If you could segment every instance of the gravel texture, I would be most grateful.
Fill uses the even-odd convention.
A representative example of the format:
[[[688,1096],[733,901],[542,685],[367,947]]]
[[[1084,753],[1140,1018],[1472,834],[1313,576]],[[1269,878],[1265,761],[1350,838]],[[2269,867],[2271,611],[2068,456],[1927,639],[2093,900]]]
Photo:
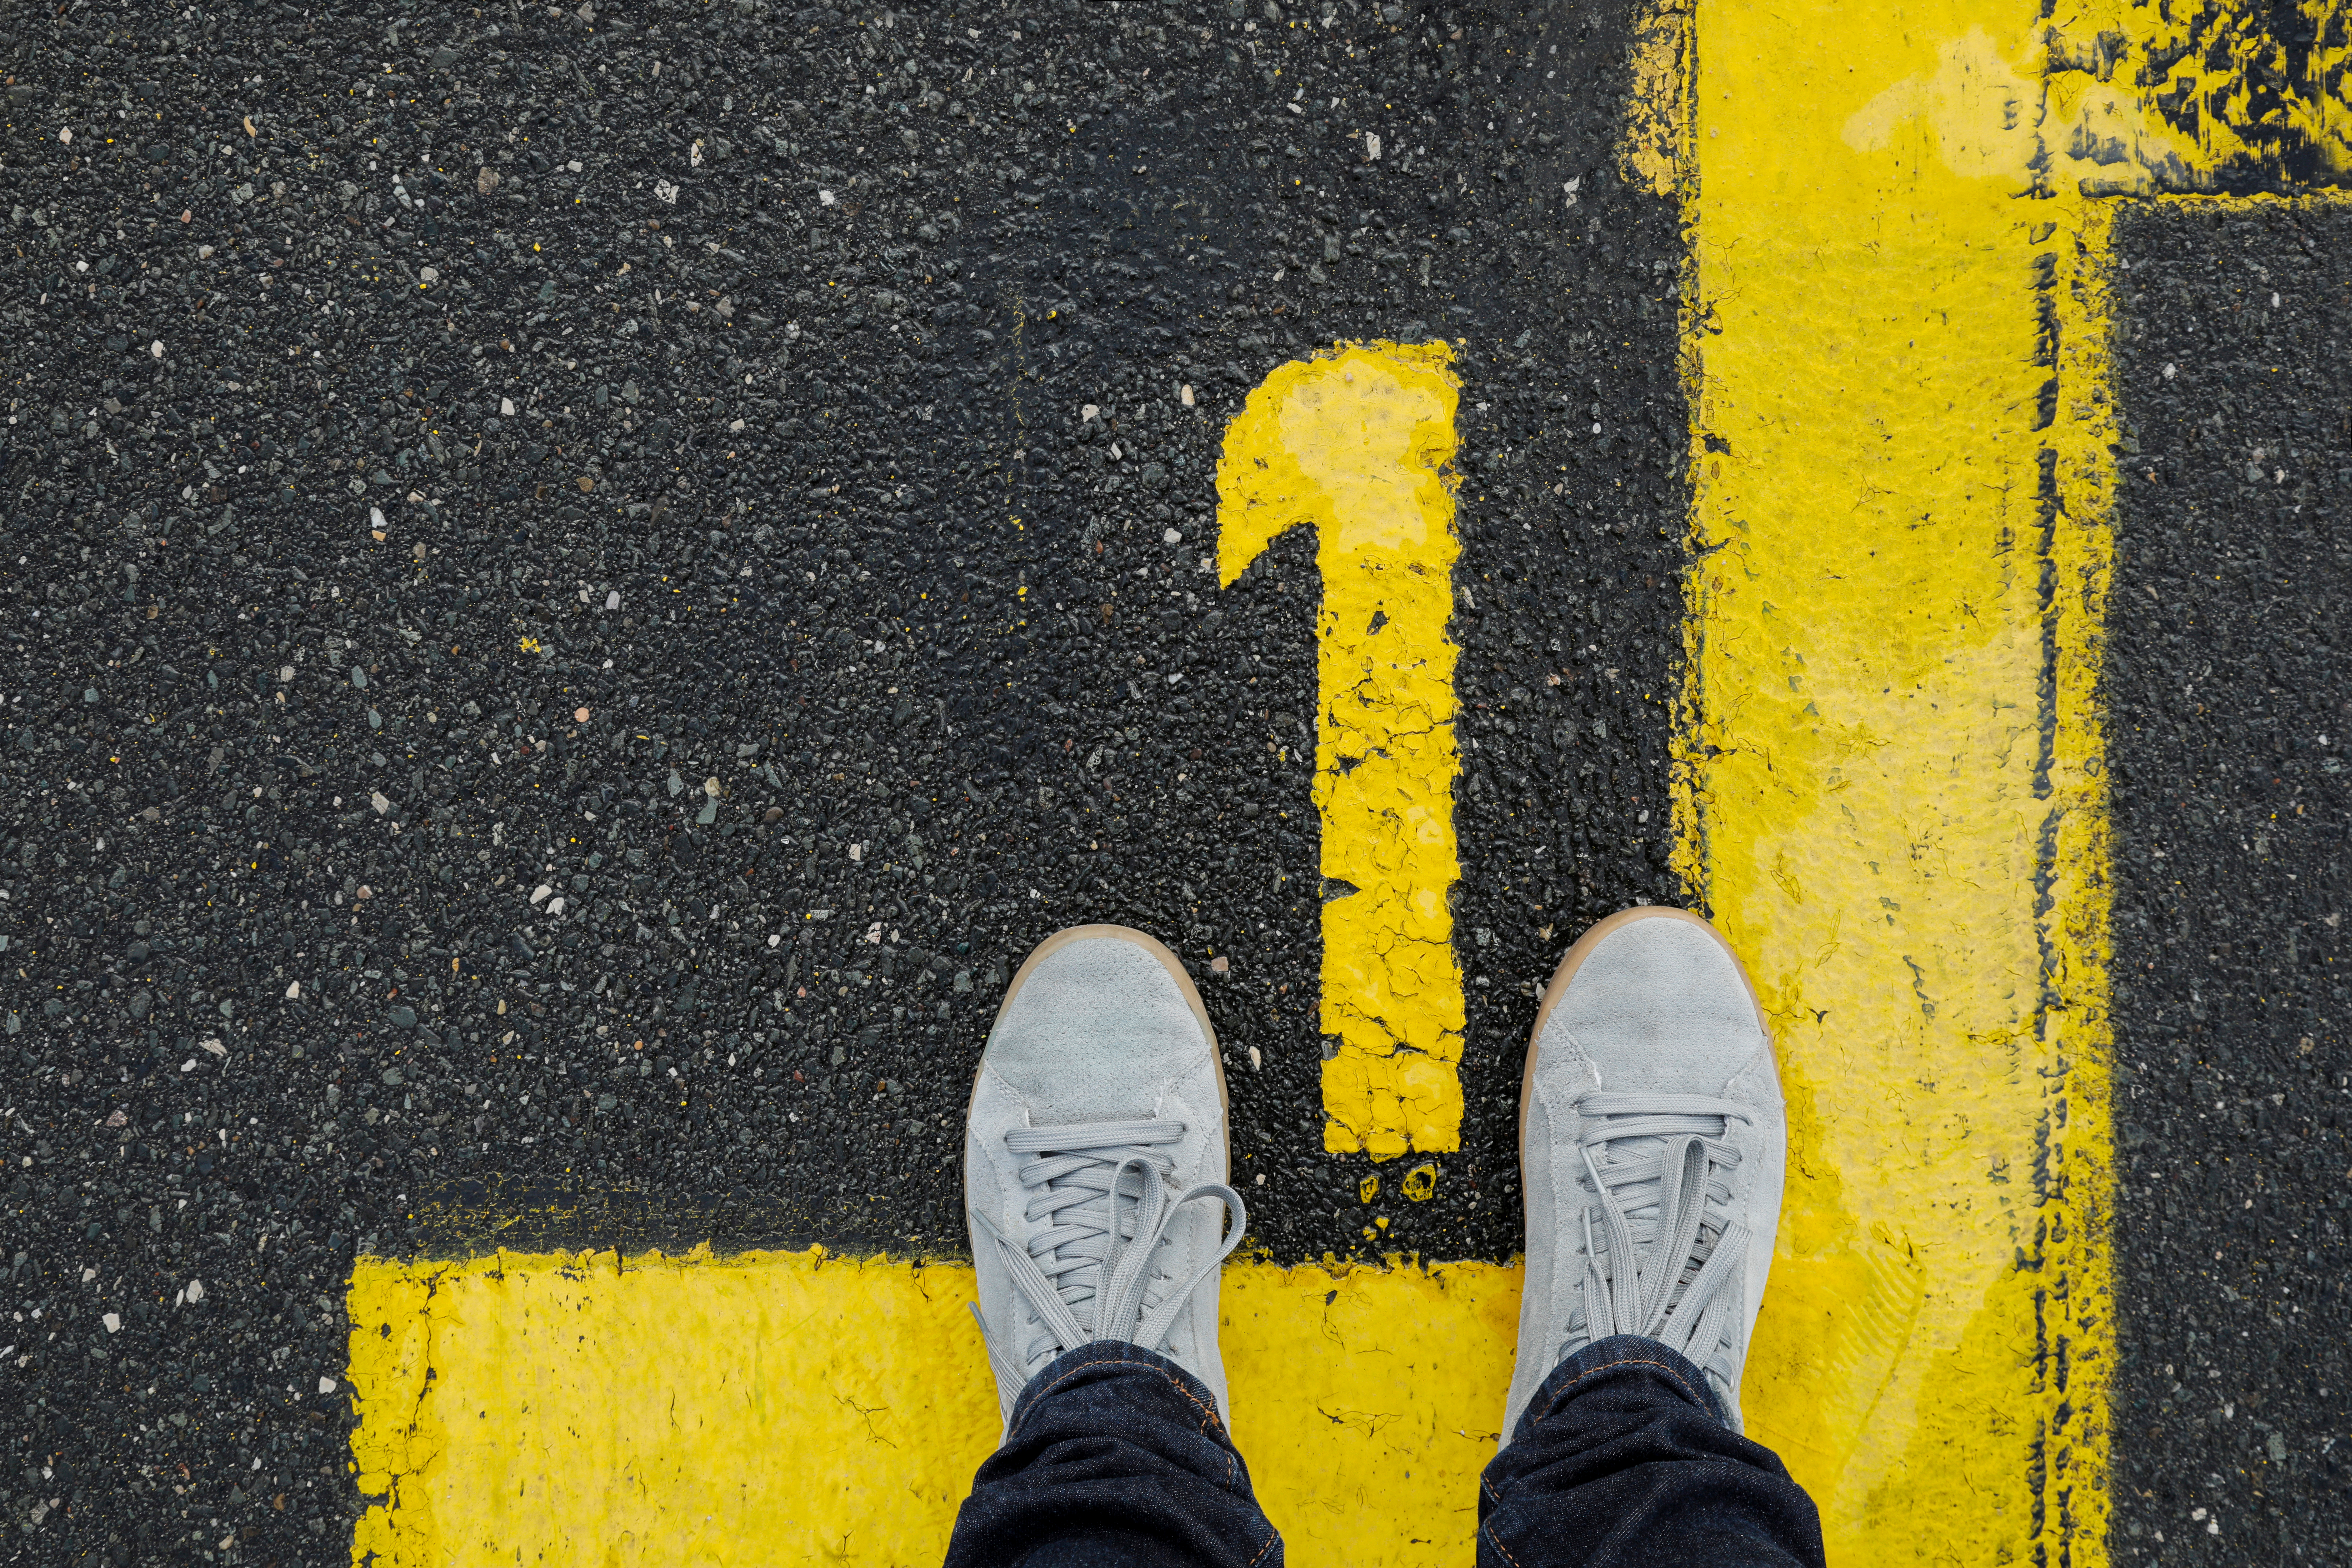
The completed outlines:
[[[2344,837],[2352,809],[2342,647],[2352,583],[2345,345],[2352,324],[2352,213],[2284,202],[2136,212],[2120,225],[2118,369],[2125,437],[2108,690],[2116,847],[2117,1263],[2124,1359],[2115,1420],[2118,1562],[2338,1562],[2352,1554],[2352,1451],[2341,1414],[2352,1372],[2347,1208],[2352,1205],[2352,1047],[2345,1029],[2352,875]]]
[[[9,76],[0,310],[14,338],[0,573],[12,658],[0,742],[13,811],[0,849],[7,1230],[0,1507],[28,1561],[328,1563],[348,1555],[341,1295],[354,1253],[512,1245],[830,1244],[952,1254],[963,1248],[955,1155],[972,1063],[1004,976],[1038,937],[1080,920],[1132,922],[1178,946],[1226,1038],[1255,1245],[1286,1258],[1349,1251],[1385,1215],[1389,1248],[1503,1258],[1518,1247],[1511,1099],[1538,982],[1585,921],[1637,899],[1671,900],[1665,789],[1685,507],[1674,209],[1620,179],[1614,153],[1628,26],[1619,7],[1500,18],[1473,6],[1001,5],[846,13],[758,3],[335,13],[274,5],[131,16],[83,2],[0,19]],[[1213,462],[1223,424],[1268,370],[1338,337],[1450,338],[1462,368],[1460,945],[1469,984],[1468,1127],[1427,1203],[1358,1200],[1365,1163],[1319,1154],[1312,548],[1296,534],[1228,593],[1212,576]]]

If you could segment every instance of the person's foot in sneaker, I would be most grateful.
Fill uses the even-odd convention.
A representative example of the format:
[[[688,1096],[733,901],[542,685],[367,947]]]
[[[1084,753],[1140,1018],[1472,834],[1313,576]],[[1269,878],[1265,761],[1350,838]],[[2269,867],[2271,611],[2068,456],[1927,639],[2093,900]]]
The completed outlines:
[[[1059,1353],[1096,1341],[1125,1341],[1168,1357],[1209,1387],[1224,1414],[1225,1380],[1216,1339],[1218,1267],[1243,1237],[1246,1210],[1228,1185],[1226,1086],[1214,1037],[1196,990],[1176,956],[1148,935],[1120,927],[1097,924],[1063,931],[1038,945],[1012,980],[984,1049],[969,1112],[965,1160],[966,1202],[978,1280],[980,1319],[1008,1425],[1022,1388]]]
[[[1661,1342],[1700,1367],[1735,1431],[1741,1426],[1737,1395],[1749,1336],[1770,1265],[1785,1164],[1785,1120],[1777,1071],[1761,1012],[1736,955],[1707,922],[1680,910],[1639,907],[1605,919],[1585,934],[1561,961],[1538,1012],[1522,1084],[1521,1155],[1528,1258],[1517,1356],[1502,1435],[1507,1444],[1528,1402],[1560,1360],[1611,1335],[1635,1335]]]

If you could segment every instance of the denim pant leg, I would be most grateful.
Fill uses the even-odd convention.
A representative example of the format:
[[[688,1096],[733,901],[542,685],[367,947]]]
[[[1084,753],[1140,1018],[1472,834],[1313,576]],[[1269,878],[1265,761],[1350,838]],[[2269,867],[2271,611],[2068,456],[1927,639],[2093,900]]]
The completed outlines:
[[[1822,1568],[1823,1550],[1816,1509],[1772,1452],[1730,1430],[1697,1366],[1660,1342],[1631,1335],[1598,1341],[1562,1361],[1531,1400],[1509,1442],[1481,1477],[1478,1559],[1483,1568],[1742,1568],[1765,1564]]]
[[[1171,1360],[1130,1343],[1103,1340],[1066,1352],[1040,1372],[1019,1396],[1004,1444],[982,1466],[957,1520],[947,1555],[947,1568],[1280,1568],[1281,1541],[1255,1501],[1247,1472],[1205,1386]]]

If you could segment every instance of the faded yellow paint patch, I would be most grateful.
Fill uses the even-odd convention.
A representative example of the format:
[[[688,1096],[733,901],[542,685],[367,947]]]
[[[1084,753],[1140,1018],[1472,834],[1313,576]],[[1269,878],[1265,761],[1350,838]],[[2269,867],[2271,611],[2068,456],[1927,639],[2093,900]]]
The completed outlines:
[[[2352,101],[2346,90],[2352,45],[2343,0],[2304,0],[2299,6],[2275,7],[2193,0],[2158,7],[2131,0],[2078,0],[2042,19],[1979,6],[1967,31],[1939,38],[1933,64],[1887,84],[1844,121],[1843,138],[1859,151],[1885,152],[1898,132],[1920,132],[1948,169],[1969,176],[2000,178],[2023,190],[2087,198],[2212,192],[2231,185],[2341,179],[2352,172]]]
[[[354,1564],[469,1568],[525,1562],[608,1565],[939,1562],[976,1467],[994,1447],[999,1421],[993,1385],[966,1304],[974,1297],[970,1266],[829,1258],[816,1251],[715,1257],[504,1254],[461,1263],[362,1260],[351,1285],[351,1384],[360,1421],[352,1444],[362,1492],[376,1500],[355,1529]],[[1421,1267],[1231,1265],[1223,1276],[1223,1329],[1238,1447],[1296,1564],[1471,1563],[1477,1475],[1496,1445],[1517,1326],[1518,1270],[1480,1263]]]
[[[1463,1100],[1458,1074],[1465,1016],[1460,970],[1453,950],[1450,890],[1460,874],[1452,809],[1459,766],[1454,728],[1455,647],[1448,635],[1457,545],[1450,477],[1458,392],[1448,345],[1353,344],[1278,368],[1253,391],[1226,433],[1218,469],[1220,581],[1227,586],[1284,531],[1301,524],[1315,529],[1323,603],[1318,622],[1318,805],[1325,885],[1321,1013],[1326,1151],[1388,1157],[1459,1148]]]
[[[2113,1349],[2107,1254],[2106,848],[2095,681],[2108,553],[2103,216],[2077,187],[2054,188],[2035,8],[1954,2],[1836,9],[1701,8],[1695,140],[1702,167],[1685,196],[1696,251],[1696,517],[1682,800],[1685,874],[1743,954],[1773,1020],[1790,1097],[1791,1156],[1776,1264],[1743,1391],[1754,1435],[1779,1450],[1821,1506],[1832,1562],[2105,1562],[2106,1390]]]

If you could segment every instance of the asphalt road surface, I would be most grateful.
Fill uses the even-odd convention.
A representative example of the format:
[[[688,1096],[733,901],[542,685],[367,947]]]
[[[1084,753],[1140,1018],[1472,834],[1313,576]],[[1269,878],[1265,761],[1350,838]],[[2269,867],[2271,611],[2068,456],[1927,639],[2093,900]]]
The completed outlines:
[[[1582,922],[1636,899],[1667,900],[1666,711],[1678,639],[1685,416],[1675,375],[1675,211],[1616,173],[1625,19],[1570,13],[1505,28],[1482,15],[1049,5],[858,13],[730,4],[341,19],[283,7],[131,21],[88,7],[10,22],[7,552],[7,904],[11,1288],[8,1514],[42,1558],[143,1561],[233,1548],[239,1561],[326,1562],[348,1549],[341,1291],[354,1253],[505,1242],[786,1244],[960,1251],[959,1117],[987,1017],[1019,956],[1062,924],[1114,920],[1160,933],[1205,978],[1234,1070],[1235,1150],[1252,1158],[1252,1236],[1278,1258],[1349,1251],[1376,1208],[1403,1247],[1463,1258],[1516,1251],[1512,1087],[1536,983]],[[1320,1153],[1312,545],[1294,535],[1228,593],[1203,571],[1223,426],[1269,369],[1340,337],[1452,341],[1462,382],[1459,604],[1466,1131],[1427,1203],[1360,1203],[1365,1163]]]
[[[2352,1373],[2345,1211],[2352,1202],[2352,1046],[2345,1032],[2352,786],[2344,762],[2352,718],[2341,661],[2352,552],[2344,510],[2352,488],[2344,344],[2352,329],[2352,222],[2338,205],[2272,204],[2141,212],[2120,225],[2118,359],[2126,437],[2110,628],[2109,728],[2116,836],[2117,1256],[2123,1367],[2115,1417],[2119,1561],[2166,1557],[2155,1533],[2205,1542],[2236,1561],[2340,1560],[2352,1547],[2352,1455],[2335,1415]]]
[[[1677,211],[1620,174],[1628,9],[1028,4],[843,11],[728,3],[330,15],[287,5],[131,16],[84,4],[8,16],[1,310],[12,343],[0,532],[5,621],[5,1148],[0,1500],[21,1561],[331,1563],[349,1556],[344,1289],[353,1258],[479,1246],[803,1245],[954,1254],[963,1246],[955,1157],[972,1061],[1006,974],[1040,936],[1084,920],[1142,926],[1186,958],[1226,1043],[1255,1246],[1280,1261],[1349,1253],[1375,1216],[1391,1248],[1501,1259],[1520,1245],[1512,1157],[1517,1063],[1541,977],[1585,922],[1634,900],[1672,901],[1667,749],[1682,635],[1687,414],[1677,370]],[[2115,1554],[2335,1559],[2352,1548],[2331,1421],[2346,1371],[2342,772],[2347,224],[2284,205],[2253,218],[2149,215],[2126,224],[2122,402],[2136,428],[2112,627],[2122,1337]],[[1267,372],[1339,338],[1453,342],[1461,401],[1456,947],[1468,994],[1465,1133],[1426,1202],[1360,1199],[1369,1161],[1320,1152],[1314,552],[1294,534],[1228,591],[1207,570],[1222,432]]]

